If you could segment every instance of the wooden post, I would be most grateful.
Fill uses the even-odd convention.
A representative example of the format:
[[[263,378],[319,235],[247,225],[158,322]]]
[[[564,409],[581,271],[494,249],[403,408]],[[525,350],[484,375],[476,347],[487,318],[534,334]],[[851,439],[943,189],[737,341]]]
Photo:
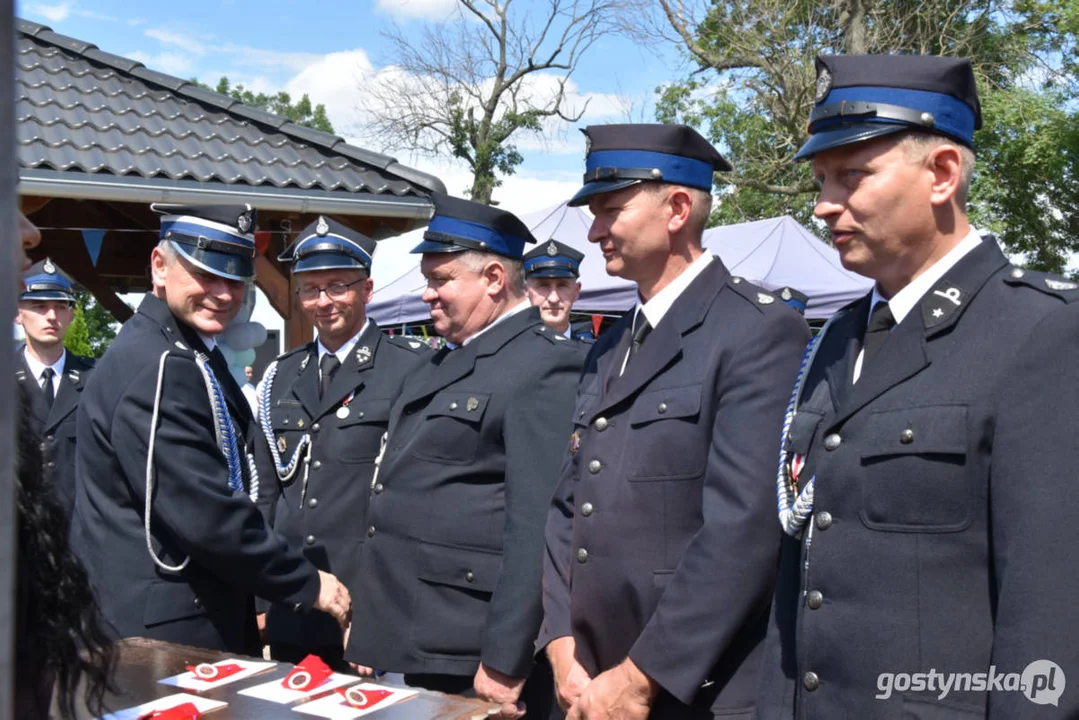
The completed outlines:
[[[308,342],[314,338],[313,327],[306,320],[296,305],[296,300],[290,277],[283,274],[274,263],[264,256],[260,255],[255,259],[256,277],[256,284],[263,292],[273,307],[285,321],[284,350],[288,350]]]

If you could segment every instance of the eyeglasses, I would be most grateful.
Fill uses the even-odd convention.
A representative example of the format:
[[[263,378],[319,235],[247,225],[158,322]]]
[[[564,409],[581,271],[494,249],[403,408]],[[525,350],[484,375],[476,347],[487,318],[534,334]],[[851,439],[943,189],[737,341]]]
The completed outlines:
[[[317,301],[324,291],[330,300],[341,300],[345,299],[351,286],[364,281],[363,278],[351,282],[347,283],[333,283],[325,287],[314,287],[304,288],[296,291],[296,294],[300,301],[306,303],[312,303]]]

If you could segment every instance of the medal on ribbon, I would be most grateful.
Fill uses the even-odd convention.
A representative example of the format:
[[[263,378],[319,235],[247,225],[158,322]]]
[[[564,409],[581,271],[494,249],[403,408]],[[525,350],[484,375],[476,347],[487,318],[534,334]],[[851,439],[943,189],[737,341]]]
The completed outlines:
[[[208,663],[202,663],[196,666],[186,666],[186,669],[192,673],[196,679],[208,682],[215,682],[226,678],[239,672],[243,669],[240,665],[235,664],[231,664],[216,665]]]

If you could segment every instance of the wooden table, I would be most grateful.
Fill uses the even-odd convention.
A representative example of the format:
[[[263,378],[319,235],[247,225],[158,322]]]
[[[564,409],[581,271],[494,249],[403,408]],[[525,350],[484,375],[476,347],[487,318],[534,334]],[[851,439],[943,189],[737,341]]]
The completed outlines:
[[[141,638],[128,638],[119,643],[120,655],[115,681],[122,694],[109,696],[106,701],[109,711],[115,712],[179,692],[187,692],[229,703],[225,708],[209,713],[206,717],[213,720],[303,720],[312,716],[293,712],[291,708],[298,704],[283,705],[239,694],[239,690],[275,679],[283,679],[294,666],[288,663],[280,663],[269,671],[215,689],[197,692],[158,683],[161,679],[185,672],[185,666],[206,662],[213,663],[236,655]],[[370,714],[371,720],[485,720],[493,705],[479,700],[420,690],[418,695]]]

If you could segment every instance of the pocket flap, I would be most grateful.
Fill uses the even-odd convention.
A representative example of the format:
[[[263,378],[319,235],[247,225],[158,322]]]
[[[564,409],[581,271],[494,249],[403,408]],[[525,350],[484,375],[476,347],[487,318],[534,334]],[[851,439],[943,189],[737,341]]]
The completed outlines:
[[[390,399],[371,399],[352,403],[348,406],[349,410],[348,416],[339,422],[339,427],[346,427],[360,424],[371,423],[388,424],[392,404]]]
[[[797,412],[793,418],[788,433],[786,451],[803,455],[807,454],[820,423],[823,418],[823,414],[803,410]]]
[[[308,422],[306,414],[301,405],[276,405],[270,408],[270,413],[271,427],[276,431],[304,430],[304,426],[298,426],[297,423],[302,417],[304,425]]]
[[[635,427],[659,420],[697,416],[700,410],[701,385],[649,391],[642,393],[634,403],[631,413],[631,426]]]
[[[193,617],[206,613],[202,603],[188,584],[179,582],[155,582],[150,585],[146,594],[146,602],[144,610],[144,625],[148,627],[167,622]]]
[[[427,410],[426,417],[446,416],[470,422],[477,422],[481,420],[490,399],[490,394],[476,392],[448,391],[437,394],[432,400]]]
[[[898,455],[948,454],[963,455],[967,453],[967,424],[968,408],[964,405],[945,405],[941,406],[926,406],[873,412],[868,419],[864,445],[866,449],[863,454],[864,458]]]
[[[499,578],[501,569],[501,554],[475,549],[468,549],[423,543],[419,547],[419,579],[432,582],[485,592],[493,592]]]

